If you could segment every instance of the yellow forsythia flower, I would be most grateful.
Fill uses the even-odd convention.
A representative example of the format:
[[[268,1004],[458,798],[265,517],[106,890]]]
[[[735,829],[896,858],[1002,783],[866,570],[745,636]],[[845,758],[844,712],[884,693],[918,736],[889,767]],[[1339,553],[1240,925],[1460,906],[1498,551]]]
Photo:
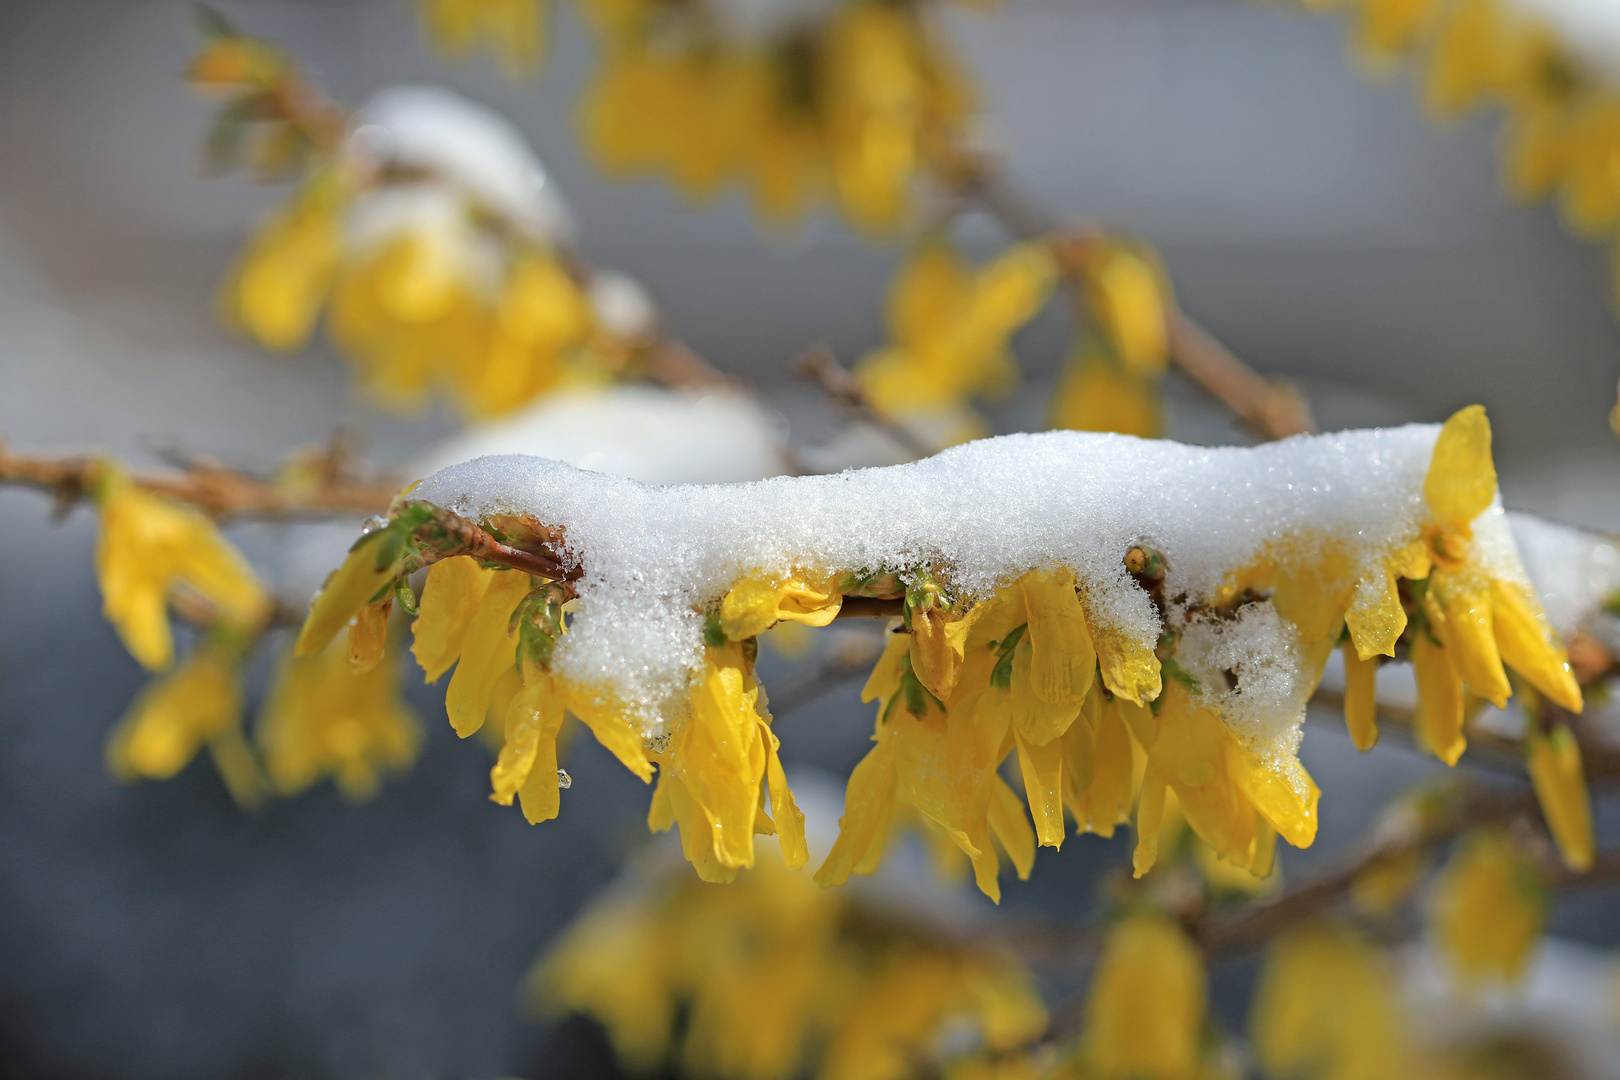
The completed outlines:
[[[782,1080],[810,1074],[830,1080],[899,1080],[951,1053],[950,1043],[1004,1052],[1033,1038],[1046,1026],[1046,1015],[1026,973],[1009,957],[978,946],[948,943],[918,923],[893,933],[886,913],[837,891],[823,891],[766,852],[754,869],[722,889],[663,873],[586,911],[537,966],[529,982],[550,1009],[581,1012],[602,1022],[622,1064],[643,1073],[678,1064],[682,1071],[724,1080]]]
[[[227,319],[265,347],[278,352],[293,351],[307,345],[334,278],[342,246],[342,215],[347,197],[343,182],[333,174],[313,180],[288,206],[278,209],[260,226],[225,281],[220,300]]]
[[[873,748],[850,777],[838,839],[816,876],[822,884],[841,884],[852,873],[869,873],[877,867],[892,822],[911,811],[944,834],[972,863],[977,884],[991,899],[999,899],[999,847],[1022,879],[1030,873],[1037,843],[1057,846],[1063,839],[1066,808],[1085,830],[1107,834],[1128,817],[1140,768],[1125,721],[1150,714],[1131,699],[1158,694],[1158,661],[1149,650],[1125,643],[1105,627],[1090,625],[1072,570],[1035,571],[967,610],[945,614],[935,647],[953,653],[948,665],[917,641],[924,611],[913,611],[911,634],[894,634],[863,692],[863,700],[880,700]],[[1032,824],[1023,803],[997,772],[1004,757],[1016,750]],[[939,671],[955,666],[955,681],[940,680]],[[1114,699],[1103,701],[1104,686]]]
[[[1476,561],[1472,522],[1491,508],[1496,498],[1496,475],[1491,458],[1491,430],[1483,408],[1471,405],[1448,419],[1437,440],[1423,490],[1432,521],[1424,527],[1422,561],[1428,563],[1427,585],[1422,594],[1423,625],[1412,642],[1411,656],[1419,688],[1418,728],[1423,744],[1448,764],[1454,764],[1466,744],[1463,731],[1463,689],[1500,707],[1511,693],[1504,662],[1560,707],[1579,712],[1582,696],[1562,647],[1526,585],[1494,577]],[[1362,656],[1371,653],[1357,640]]]
[[[1514,983],[1521,977],[1544,926],[1547,904],[1546,886],[1536,865],[1502,831],[1482,830],[1464,838],[1438,881],[1430,912],[1432,931],[1456,975],[1464,983]]]
[[[1358,750],[1366,753],[1376,744],[1379,736],[1376,693],[1376,675],[1379,662],[1376,655],[1363,659],[1352,641],[1347,640],[1341,651],[1345,669],[1344,711],[1347,727]]]
[[[520,796],[523,815],[530,825],[555,818],[560,810],[558,755],[557,743],[564,719],[564,705],[551,674],[526,657],[521,666],[522,685],[509,703],[505,716],[503,745],[491,772],[492,800],[502,805],[511,805],[514,796]]]
[[[1156,733],[1150,746],[1137,813],[1137,846],[1133,861],[1137,877],[1146,873],[1157,859],[1157,836],[1167,792],[1173,791],[1189,824],[1220,858],[1264,878],[1269,874],[1277,834],[1299,848],[1312,844],[1317,826],[1316,806],[1320,791],[1295,761],[1291,776],[1240,744],[1219,716],[1198,704],[1178,680],[1169,681],[1160,700]]]
[[[322,652],[340,630],[350,627],[375,594],[398,576],[402,565],[402,554],[389,545],[383,529],[363,537],[351,549],[338,569],[331,574],[314,600],[296,641],[294,651],[297,656],[311,656]]]
[[[263,783],[241,731],[240,660],[225,649],[204,644],[171,673],[157,679],[147,686],[107,739],[106,756],[109,770],[120,779],[168,779],[179,773],[203,746],[209,747],[231,794],[244,806],[253,806],[261,799]]]
[[[315,655],[286,657],[280,665],[255,733],[270,779],[282,794],[294,796],[329,775],[347,799],[358,802],[372,798],[383,774],[407,772],[417,756],[421,739],[419,722],[400,699],[395,667],[385,662],[356,675],[342,646],[334,643]]]
[[[209,602],[226,622],[246,629],[263,618],[268,600],[245,559],[220,534],[216,526],[200,513],[141,490],[115,471],[105,478],[98,500],[101,526],[94,559],[104,601],[104,613],[136,660],[152,671],[166,668],[173,660],[173,644],[166,608],[170,593],[178,587],[187,587]]]
[[[1250,1021],[1256,1055],[1266,1076],[1303,1076],[1323,1080],[1386,1080],[1402,1073],[1406,1051],[1400,990],[1390,957],[1347,930],[1321,925],[1307,925],[1289,931],[1274,941],[1266,953]]]
[[[1204,966],[1197,950],[1178,926],[1160,915],[1138,914],[1126,917],[1109,932],[1087,995],[1081,1053],[1088,1077],[1109,1080],[1191,1080],[1197,1075],[1206,999]]]
[[[1592,812],[1578,743],[1567,725],[1557,724],[1548,733],[1533,729],[1526,738],[1528,770],[1545,818],[1565,865],[1573,870],[1583,872],[1591,869],[1595,858]]]
[[[447,55],[459,58],[472,50],[482,40],[493,49],[504,71],[513,76],[525,74],[537,66],[544,49],[546,7],[543,0],[422,0],[422,13],[429,40]]]
[[[659,759],[661,765],[648,823],[657,832],[679,823],[682,849],[704,881],[731,881],[738,870],[755,864],[754,833],[776,834],[789,868],[798,869],[807,858],[802,812],[795,806],[778,754],[780,743],[772,731],[762,692],[738,643],[708,648],[704,670],[694,680],[690,695],[691,714]],[[765,810],[765,796],[769,795],[770,811]]]

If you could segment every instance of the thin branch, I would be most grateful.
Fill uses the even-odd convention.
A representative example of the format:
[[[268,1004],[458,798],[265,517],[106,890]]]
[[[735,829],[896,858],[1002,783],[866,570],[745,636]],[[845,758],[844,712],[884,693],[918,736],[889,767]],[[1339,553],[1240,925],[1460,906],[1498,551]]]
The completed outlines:
[[[262,479],[213,463],[201,462],[174,473],[131,473],[130,480],[144,490],[190,504],[216,520],[245,518],[292,521],[385,513],[398,486],[393,481],[356,481],[341,476],[327,479],[309,488]],[[105,464],[104,459],[85,456],[54,457],[13,454],[0,442],[0,485],[27,487],[53,494],[60,511],[89,496]]]

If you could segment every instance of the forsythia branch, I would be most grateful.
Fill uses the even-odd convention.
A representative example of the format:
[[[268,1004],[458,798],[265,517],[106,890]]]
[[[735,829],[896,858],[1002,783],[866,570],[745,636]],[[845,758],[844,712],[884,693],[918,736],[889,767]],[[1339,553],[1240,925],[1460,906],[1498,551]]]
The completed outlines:
[[[133,473],[130,480],[139,488],[192,505],[216,520],[239,518],[290,520],[374,514],[386,511],[397,486],[387,481],[357,481],[341,475],[321,476],[308,483],[266,480],[210,462],[199,462],[173,473]],[[27,487],[53,494],[60,512],[92,494],[99,472],[106,467],[100,459],[88,456],[51,457],[14,454],[0,442],[0,485]]]

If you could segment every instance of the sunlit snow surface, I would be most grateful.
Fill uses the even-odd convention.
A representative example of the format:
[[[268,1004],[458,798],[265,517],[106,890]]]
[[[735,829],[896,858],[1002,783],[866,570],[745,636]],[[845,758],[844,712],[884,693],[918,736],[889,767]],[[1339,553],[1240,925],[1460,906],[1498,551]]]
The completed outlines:
[[[609,689],[640,715],[650,732],[679,717],[679,702],[702,648],[702,616],[745,572],[812,568],[866,570],[942,566],[959,592],[981,598],[1030,569],[1064,565],[1076,570],[1092,620],[1147,648],[1157,640],[1160,622],[1149,598],[1125,573],[1122,558],[1135,543],[1150,543],[1168,556],[1165,596],[1208,599],[1228,573],[1252,561],[1268,544],[1286,537],[1308,550],[1327,538],[1347,546],[1367,578],[1383,581],[1375,561],[1416,535],[1425,514],[1422,489],[1438,427],[1416,425],[1291,439],[1252,448],[1212,448],[1080,432],[1011,435],[964,445],[914,464],[809,477],[783,477],[742,484],[653,487],[525,455],[486,457],[434,473],[412,495],[467,516],[525,514],[566,530],[567,556],[584,564],[578,617],[556,653],[558,668],[577,683]],[[1192,648],[1221,665],[1247,662],[1258,696],[1293,711],[1223,710],[1235,729],[1259,749],[1292,749],[1313,673],[1276,662],[1293,648],[1293,632],[1266,604]],[[1475,524],[1480,550],[1501,576],[1523,579],[1502,511],[1493,508]]]

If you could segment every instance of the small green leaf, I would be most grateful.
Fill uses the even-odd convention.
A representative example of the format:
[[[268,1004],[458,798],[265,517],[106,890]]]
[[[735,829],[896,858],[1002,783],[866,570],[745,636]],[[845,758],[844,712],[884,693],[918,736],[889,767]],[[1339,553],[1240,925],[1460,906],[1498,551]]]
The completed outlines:
[[[418,614],[417,598],[405,577],[395,579],[394,589],[395,596],[403,610],[414,617]]]
[[[990,682],[993,687],[1003,690],[1010,690],[1010,685],[1014,654],[1027,629],[1027,622],[1014,629],[999,643],[997,661],[992,670]]]

